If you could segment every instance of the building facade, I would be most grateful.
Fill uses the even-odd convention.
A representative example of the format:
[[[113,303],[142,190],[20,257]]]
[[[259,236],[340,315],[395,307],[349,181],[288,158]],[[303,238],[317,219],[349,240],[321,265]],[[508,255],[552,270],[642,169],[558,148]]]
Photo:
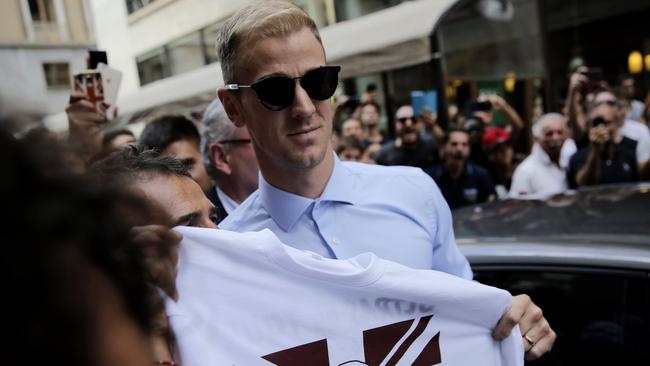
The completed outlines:
[[[634,0],[415,0],[292,0],[317,21],[327,53],[328,62],[342,66],[342,82],[338,93],[359,97],[370,83],[376,85],[384,127],[390,130],[390,117],[398,106],[412,102],[411,91],[436,91],[441,124],[448,122],[445,106],[454,105],[462,112],[465,102],[482,94],[498,93],[511,103],[528,124],[541,113],[561,110],[570,66],[578,60],[600,71],[613,84],[617,76],[628,71],[628,57],[633,54],[647,63],[636,74],[638,98],[643,100],[650,86],[650,33],[645,25],[650,13],[650,2]],[[86,47],[93,45],[107,51],[110,65],[123,73],[118,103],[124,124],[156,116],[150,112],[191,114],[201,110],[215,95],[215,89],[223,84],[214,46],[216,35],[223,21],[238,8],[253,0],[7,0],[0,5],[2,19],[0,36],[1,88],[11,92],[18,87],[46,97],[48,111],[61,111],[67,99],[67,75],[83,68]],[[61,114],[55,119],[57,128],[65,127],[65,118]]]
[[[21,101],[39,101],[33,108],[45,113],[54,113],[63,111],[68,100],[70,88],[70,74],[84,70],[87,49],[93,47],[95,43],[90,9],[85,0],[5,0],[0,3],[0,94],[7,99]]]
[[[107,51],[110,65],[124,73],[118,100],[123,119],[131,123],[166,113],[190,114],[201,110],[215,95],[215,89],[223,84],[215,49],[216,36],[221,25],[234,11],[253,0],[90,0],[94,21],[98,48]],[[389,29],[382,29],[382,23],[393,17],[385,12],[400,8],[412,13],[424,4],[440,4],[441,10],[455,0],[430,0],[420,1],[384,0],[293,0],[296,4],[305,10],[316,22],[321,31],[328,54],[328,61],[344,63],[342,76],[348,80],[339,91],[355,93],[370,83],[378,84],[380,96],[384,93],[382,79],[375,76],[365,77],[360,75],[382,68],[422,62],[403,55],[384,58],[392,61],[384,62],[374,54],[375,49],[361,46],[386,37],[379,32],[395,29],[393,44],[402,43],[404,22],[391,22]],[[358,52],[357,48],[369,55],[361,62],[354,58]],[[357,41],[349,34],[356,34],[362,39],[370,38],[370,42]],[[379,23],[368,22],[367,16],[377,16]],[[427,26],[425,33],[429,33],[431,27]],[[383,104],[385,97],[378,101]]]

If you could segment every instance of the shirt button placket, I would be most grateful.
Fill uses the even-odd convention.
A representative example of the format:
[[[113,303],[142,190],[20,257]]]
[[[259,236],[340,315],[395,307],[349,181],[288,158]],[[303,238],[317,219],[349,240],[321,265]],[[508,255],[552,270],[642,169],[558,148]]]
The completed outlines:
[[[323,240],[325,245],[328,246],[335,258],[338,257],[338,253],[337,253],[340,248],[341,240],[336,237],[331,235],[328,230],[321,226],[323,224],[321,221],[321,212],[326,208],[322,207],[323,203],[318,200],[314,202],[312,210],[312,218],[320,235]]]

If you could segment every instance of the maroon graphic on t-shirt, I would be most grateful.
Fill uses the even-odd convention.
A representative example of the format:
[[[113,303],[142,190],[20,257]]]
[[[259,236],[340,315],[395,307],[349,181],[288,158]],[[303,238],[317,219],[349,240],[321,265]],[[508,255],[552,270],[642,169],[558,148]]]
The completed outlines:
[[[428,342],[411,366],[431,366],[441,363],[439,343],[440,332],[433,335],[424,332],[433,315],[429,315],[421,318],[408,320],[363,331],[363,340],[365,361],[351,360],[340,364],[345,366],[359,365],[378,366],[386,361],[385,366],[394,366],[399,362],[416,340],[422,337],[429,337]],[[262,358],[278,366],[296,366],[300,365],[323,366],[330,366],[329,359],[327,339],[301,345],[267,355]],[[417,320],[416,328],[401,342],[400,341],[412,327]]]

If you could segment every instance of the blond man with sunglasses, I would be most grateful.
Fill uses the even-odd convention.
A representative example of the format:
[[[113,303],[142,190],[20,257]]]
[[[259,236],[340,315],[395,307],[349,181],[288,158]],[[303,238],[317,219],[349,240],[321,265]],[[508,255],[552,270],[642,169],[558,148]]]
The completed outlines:
[[[282,1],[259,1],[241,9],[224,23],[217,46],[226,86],[217,92],[229,117],[236,126],[248,128],[261,172],[260,187],[221,224],[222,229],[237,231],[251,231],[269,229],[286,244],[327,257],[345,259],[367,252],[415,268],[436,270],[471,279],[472,273],[468,263],[455,244],[450,211],[433,180],[419,169],[407,167],[386,167],[339,161],[330,144],[333,112],[330,100],[337,86],[340,67],[327,64],[324,48],[315,24],[305,13],[293,4]],[[548,351],[554,342],[555,334],[541,314],[541,310],[524,295],[513,298],[513,307],[501,320],[494,331],[495,338],[504,338],[518,324],[523,335],[527,358],[536,358]]]

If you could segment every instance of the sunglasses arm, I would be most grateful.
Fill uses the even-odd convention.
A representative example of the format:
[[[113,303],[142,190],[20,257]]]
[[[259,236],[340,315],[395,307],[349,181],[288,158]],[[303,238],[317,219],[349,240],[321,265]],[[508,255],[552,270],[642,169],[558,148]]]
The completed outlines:
[[[251,88],[251,85],[232,84],[231,84],[226,84],[225,87],[225,89],[230,90],[238,90],[241,88]]]

